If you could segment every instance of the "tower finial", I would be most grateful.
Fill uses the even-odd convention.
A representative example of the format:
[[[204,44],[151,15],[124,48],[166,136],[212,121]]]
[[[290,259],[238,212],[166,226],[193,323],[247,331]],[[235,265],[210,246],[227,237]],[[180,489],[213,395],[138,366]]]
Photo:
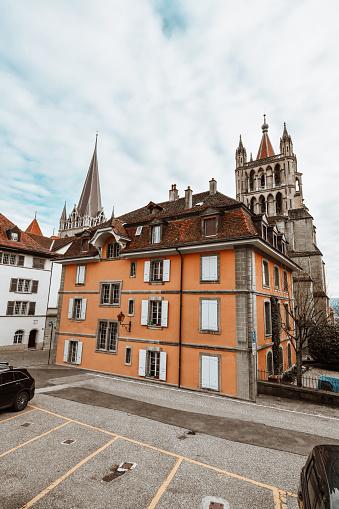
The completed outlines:
[[[37,211],[35,211],[35,218],[36,220],[37,212]]]

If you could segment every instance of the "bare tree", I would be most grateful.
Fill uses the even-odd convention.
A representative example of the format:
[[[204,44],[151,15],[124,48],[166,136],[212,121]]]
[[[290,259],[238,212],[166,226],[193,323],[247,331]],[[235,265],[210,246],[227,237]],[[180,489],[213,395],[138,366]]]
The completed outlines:
[[[313,327],[327,322],[327,317],[320,306],[317,306],[316,298],[308,285],[303,286],[299,284],[295,288],[292,299],[290,290],[289,292],[289,303],[285,306],[285,315],[281,325],[282,329],[291,341],[291,343],[296,353],[297,385],[302,387],[302,354],[307,348],[309,340],[311,337]]]

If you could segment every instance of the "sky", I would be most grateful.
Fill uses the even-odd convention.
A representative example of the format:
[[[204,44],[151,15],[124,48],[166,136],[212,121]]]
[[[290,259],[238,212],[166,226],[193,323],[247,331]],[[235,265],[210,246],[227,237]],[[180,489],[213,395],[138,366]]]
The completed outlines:
[[[149,203],[166,201],[172,184],[176,183],[181,197],[189,184],[195,193],[208,190],[209,180],[215,177],[220,192],[235,198],[235,152],[241,135],[247,154],[256,157],[262,134],[263,113],[267,115],[270,139],[276,154],[285,121],[293,143],[303,181],[304,199],[317,227],[317,243],[325,259],[329,296],[339,298],[339,236],[338,207],[339,172],[335,164],[338,140],[339,4],[337,0],[122,0],[0,0],[0,211],[22,229],[26,229],[36,214],[44,235],[56,233],[65,200],[68,212],[78,203],[95,144],[95,135],[98,130],[98,155],[102,202],[106,216],[110,216],[114,205],[115,217]]]

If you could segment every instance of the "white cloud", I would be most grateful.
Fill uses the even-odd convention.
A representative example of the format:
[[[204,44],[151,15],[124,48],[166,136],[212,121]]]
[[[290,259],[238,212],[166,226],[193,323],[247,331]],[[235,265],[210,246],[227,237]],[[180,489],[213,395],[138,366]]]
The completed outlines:
[[[196,192],[207,189],[209,178],[216,177],[220,191],[235,196],[234,171],[234,155],[241,132],[247,152],[256,156],[261,136],[262,113],[266,110],[271,141],[277,153],[284,120],[293,139],[299,170],[303,173],[304,197],[317,226],[319,247],[323,252],[334,295],[339,295],[336,253],[339,241],[335,208],[339,178],[335,166],[337,131],[338,34],[336,21],[339,13],[339,4],[334,0],[325,0],[320,7],[318,1],[223,0],[207,1],[186,0],[179,2],[127,0],[123,2],[113,1],[17,0],[14,4],[1,0],[0,41],[2,63],[0,69],[0,129],[2,212],[23,227],[38,208],[38,217],[47,235],[57,226],[65,198],[70,209],[79,198],[94,146],[96,129],[98,132],[99,167],[103,203],[108,216],[114,204],[116,215],[151,201],[166,200],[171,183],[177,183],[181,196],[188,184]]]

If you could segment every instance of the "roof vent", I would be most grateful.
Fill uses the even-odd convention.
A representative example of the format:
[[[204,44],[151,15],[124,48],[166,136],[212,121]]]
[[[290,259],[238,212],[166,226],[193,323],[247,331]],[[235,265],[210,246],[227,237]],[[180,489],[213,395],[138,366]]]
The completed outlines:
[[[142,231],[143,226],[138,226],[136,231],[135,236],[140,236]]]

